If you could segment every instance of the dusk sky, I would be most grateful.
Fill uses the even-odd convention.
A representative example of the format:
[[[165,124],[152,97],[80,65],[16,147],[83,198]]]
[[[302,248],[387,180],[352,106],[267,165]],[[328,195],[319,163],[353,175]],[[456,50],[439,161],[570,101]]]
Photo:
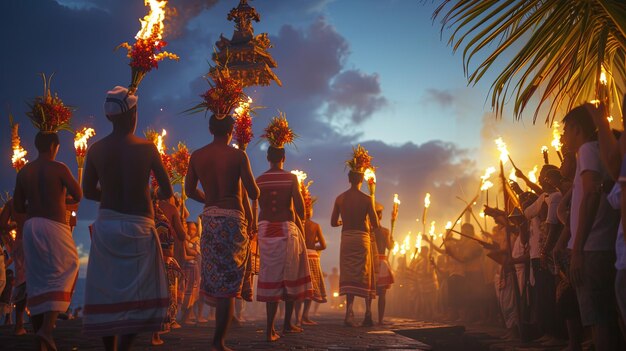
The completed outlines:
[[[487,166],[497,166],[497,151],[492,140],[503,135],[518,166],[526,170],[542,163],[539,147],[550,144],[551,132],[540,117],[534,126],[530,113],[517,123],[508,112],[497,122],[488,104],[490,79],[497,73],[497,67],[476,86],[468,86],[463,70],[461,52],[454,54],[447,44],[450,31],[440,32],[440,22],[430,17],[440,1],[394,0],[250,0],[261,16],[260,23],[253,23],[255,34],[267,32],[275,48],[269,50],[279,65],[275,72],[284,84],[246,90],[258,105],[265,106],[253,120],[256,137],[279,110],[284,112],[298,137],[295,147],[288,148],[285,169],[303,169],[314,182],[310,192],[319,198],[313,218],[321,224],[330,247],[322,257],[325,271],[338,263],[339,229],[328,224],[334,198],[348,186],[344,161],[351,155],[351,147],[360,143],[368,149],[378,170],[377,200],[386,206],[384,225],[388,226],[393,193],[398,193],[402,202],[396,238],[401,240],[407,232],[421,230],[414,220],[421,215],[425,192],[432,193],[431,219],[437,221],[438,233],[464,206],[456,197],[472,198],[478,186],[479,176]],[[55,74],[52,86],[65,103],[76,107],[72,127],[94,126],[97,134],[90,143],[110,133],[111,125],[102,114],[105,92],[116,85],[129,85],[130,71],[124,49],[112,51],[121,42],[132,42],[147,9],[140,0],[4,0],[0,6],[0,34],[4,48],[0,68],[0,154],[6,155],[0,169],[0,191],[13,191],[15,172],[10,166],[10,131],[7,112],[13,113],[20,126],[20,136],[31,160],[35,158],[34,130],[26,116],[27,102],[43,92],[39,73]],[[227,14],[239,1],[171,0],[169,6],[177,8],[178,16],[168,23],[165,40],[169,43],[166,49],[181,56],[180,62],[162,61],[158,70],[150,72],[139,88],[139,135],[148,127],[167,130],[166,144],[171,147],[184,140],[192,151],[211,141],[207,121],[202,114],[190,116],[179,114],[197,103],[208,85],[203,79],[215,43],[221,33],[230,39],[235,24],[226,20]],[[89,238],[85,227],[95,219],[98,204],[85,199],[79,208],[79,225],[73,234],[84,255],[89,248]],[[263,144],[254,141],[248,151],[256,177],[268,169]],[[61,132],[62,145],[58,159],[77,172],[71,133]],[[189,199],[188,207],[195,218],[202,206]]]

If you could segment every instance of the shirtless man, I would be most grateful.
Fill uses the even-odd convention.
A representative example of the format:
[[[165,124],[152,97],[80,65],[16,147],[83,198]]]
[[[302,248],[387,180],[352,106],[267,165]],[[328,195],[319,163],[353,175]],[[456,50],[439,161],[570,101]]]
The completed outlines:
[[[79,185],[65,164],[55,161],[59,148],[59,138],[55,132],[39,132],[34,141],[39,154],[36,160],[25,165],[18,173],[14,193],[14,210],[19,213],[26,213],[26,221],[23,228],[23,247],[25,256],[28,303],[32,316],[33,326],[43,350],[57,350],[52,335],[58,314],[68,309],[78,271],[78,255],[69,227],[66,223],[66,200],[68,194],[75,203],[81,200],[82,194]]]
[[[84,333],[93,336],[101,336],[106,350],[129,350],[137,333],[159,331],[168,306],[167,280],[156,234],[153,208],[149,190],[149,180],[152,172],[159,186],[158,197],[166,200],[173,195],[172,188],[158,152],[154,144],[149,141],[134,135],[137,122],[137,97],[128,93],[128,89],[118,86],[109,92],[104,106],[107,119],[113,123],[113,132],[91,146],[88,151],[83,182],[83,188],[86,198],[100,202],[99,216],[93,226],[93,233],[87,272],[84,317]],[[143,306],[135,308],[124,308],[119,306]]]
[[[350,170],[348,177],[351,187],[336,198],[331,218],[331,226],[335,227],[342,226],[342,233],[340,253],[340,295],[347,295],[347,300],[345,322],[345,326],[355,326],[353,309],[354,297],[359,296],[365,298],[366,304],[366,311],[363,326],[372,326],[371,301],[375,294],[375,282],[373,260],[371,256],[370,227],[368,220],[374,230],[380,226],[371,197],[360,191],[364,174]]]
[[[216,307],[216,325],[211,350],[231,350],[225,346],[225,336],[233,315],[234,298],[240,296],[246,267],[249,241],[247,233],[247,222],[244,218],[242,200],[242,183],[250,199],[255,200],[259,197],[259,190],[255,182],[246,152],[229,146],[232,136],[234,121],[229,115],[222,119],[211,116],[209,123],[209,128],[214,141],[192,153],[184,188],[190,198],[203,203],[201,246],[203,252],[201,290],[207,299],[208,303]],[[203,191],[197,188],[199,181]],[[254,219],[250,225],[255,229]]]
[[[297,176],[282,169],[285,159],[285,149],[269,146],[267,153],[267,159],[270,164],[270,169],[257,178],[257,182],[261,190],[259,201],[259,232],[258,236],[260,259],[260,269],[257,287],[257,301],[266,302],[267,322],[267,341],[276,341],[279,337],[274,328],[274,322],[280,300],[285,300],[285,314],[283,326],[283,334],[302,332],[302,328],[296,326],[291,323],[292,314],[295,301],[311,297],[312,289],[310,274],[303,235],[296,223],[304,216],[304,203],[299,187]]]
[[[374,259],[376,264],[380,265],[376,282],[376,290],[378,298],[378,325],[384,325],[384,318],[386,302],[386,292],[394,282],[394,276],[388,261],[386,250],[392,250],[394,244],[389,229],[381,226],[374,230],[378,252],[378,257]],[[376,211],[379,222],[382,220],[383,210],[383,206],[377,203],[376,206]]]
[[[326,295],[326,291],[323,273],[321,269],[320,256],[319,251],[326,250],[326,242],[320,225],[312,220],[313,210],[312,206],[307,206],[306,210],[304,227],[305,231],[305,241],[307,250],[313,288],[313,298],[304,300],[304,306],[302,315],[299,321],[303,325],[314,325],[318,324],[310,319],[309,313],[312,302],[323,303],[327,302]],[[296,307],[296,312],[300,309]]]

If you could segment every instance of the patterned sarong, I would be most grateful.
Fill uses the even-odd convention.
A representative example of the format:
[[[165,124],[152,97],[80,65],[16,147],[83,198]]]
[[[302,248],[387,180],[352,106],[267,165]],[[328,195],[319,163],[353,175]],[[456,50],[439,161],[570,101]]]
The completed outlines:
[[[172,323],[175,322],[178,310],[178,301],[177,297],[178,289],[177,290],[178,284],[183,284],[185,280],[185,277],[183,272],[175,258],[171,257],[165,257],[165,267],[168,283],[168,308],[166,316],[161,327],[161,331],[169,331]]]
[[[379,268],[376,281],[376,285],[378,289],[390,289],[392,284],[394,283],[394,275],[389,263],[387,255],[378,254]]]
[[[376,285],[374,267],[374,262],[372,254],[370,233],[353,230],[347,230],[342,232],[340,248],[340,274],[339,291],[340,295],[350,294],[362,297],[369,297],[374,298]]]
[[[276,302],[282,300],[299,300],[313,297],[313,291],[311,280],[311,276],[304,239],[299,229],[293,221],[277,222],[260,221],[258,237],[260,253],[260,269],[257,286],[257,300],[264,302]]]
[[[324,278],[323,273],[321,268],[320,255],[319,251],[315,250],[307,249],[309,266],[310,267],[312,287],[313,289],[313,295],[311,299],[312,300],[319,303],[323,303],[327,302],[326,295],[326,291]]]
[[[24,225],[23,234],[23,245],[24,255],[29,258],[25,261],[27,298],[27,304],[32,315],[37,315],[51,311],[65,312],[69,307],[78,274],[79,262],[77,250],[68,225],[45,218],[35,217],[27,220]]]
[[[201,292],[206,298],[206,302],[214,306],[219,298],[226,298],[241,297],[243,280],[249,252],[249,238],[246,232],[247,224],[243,214],[237,210],[206,207],[202,214],[201,254],[202,252]]]
[[[143,332],[156,332],[160,330],[169,306],[167,278],[160,245],[153,220],[147,217],[125,214],[102,208],[94,225],[86,281],[85,302],[83,324],[83,332],[90,336],[111,336],[121,334],[133,334]]]

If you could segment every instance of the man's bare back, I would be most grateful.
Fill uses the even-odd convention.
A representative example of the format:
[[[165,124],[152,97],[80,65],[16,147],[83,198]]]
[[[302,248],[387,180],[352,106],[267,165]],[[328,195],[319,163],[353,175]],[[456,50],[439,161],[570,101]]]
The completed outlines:
[[[305,240],[307,249],[316,250],[314,249],[320,250],[324,250],[326,247],[326,243],[320,225],[312,220],[306,220],[304,225],[305,231]],[[320,244],[319,246],[315,245],[319,242]]]
[[[379,228],[379,223],[375,211],[372,198],[359,190],[351,188],[338,196],[335,202],[331,218],[331,226],[336,227],[342,225],[342,231],[352,230],[356,230],[364,232],[369,232],[369,228],[368,219],[373,228]]]
[[[192,153],[188,171],[185,182],[185,189],[189,197],[197,201],[204,203],[206,207],[214,206],[225,209],[235,209],[243,212],[241,183],[252,200],[258,198],[259,190],[255,183],[247,155],[241,150],[235,149],[227,144],[214,141]],[[197,189],[198,181],[202,185],[203,193]]]
[[[389,229],[382,226],[374,230],[376,241],[377,247],[379,254],[385,254],[385,250],[389,250],[393,249],[393,242],[391,238]]]
[[[153,218],[154,214],[149,191],[149,178],[152,171],[160,187],[161,197],[167,198],[171,197],[173,192],[159,154],[154,144],[147,140],[138,137],[132,134],[117,135],[113,133],[90,146],[87,156],[83,185],[86,197],[101,203],[100,208],[127,214]]]
[[[62,163],[50,159],[39,157],[38,159],[27,164],[17,175],[16,186],[14,193],[14,207],[17,213],[27,213],[27,218],[42,217],[62,223],[67,224],[66,215],[66,190],[74,201],[80,201],[82,194],[80,187],[71,174],[67,166]]]

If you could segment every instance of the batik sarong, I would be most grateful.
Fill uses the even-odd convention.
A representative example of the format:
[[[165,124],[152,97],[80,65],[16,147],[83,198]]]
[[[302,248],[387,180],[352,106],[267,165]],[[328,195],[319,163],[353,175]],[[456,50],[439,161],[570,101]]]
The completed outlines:
[[[362,297],[375,297],[375,291],[376,287],[373,257],[372,254],[370,234],[369,233],[356,230],[347,230],[342,232],[340,248],[340,274],[339,291],[340,295],[344,295],[349,294]]]
[[[153,219],[147,217],[125,214],[101,208],[93,229],[89,261],[87,270],[84,315],[83,321],[84,333],[90,336],[107,336],[160,331],[169,307],[168,284],[162,252]]]
[[[248,259],[249,249],[249,238],[246,231],[247,223],[242,211],[213,207],[206,207],[202,214],[201,253],[202,251],[201,292],[206,298],[206,302],[215,307],[218,299],[225,298],[241,297],[243,279]]]
[[[387,255],[383,255],[379,254],[378,257],[378,263],[379,269],[377,274],[376,285],[378,289],[390,289],[392,284],[394,283],[394,275],[389,263]]]
[[[323,303],[327,302],[326,295],[326,291],[324,278],[323,273],[321,268],[320,255],[319,251],[315,250],[307,249],[309,266],[310,267],[312,287],[313,289],[313,295],[310,299],[319,303]]]
[[[301,231],[293,221],[277,222],[260,221],[258,237],[260,256],[260,269],[257,286],[257,300],[264,302],[277,302],[281,300],[298,300],[312,298],[313,290],[305,242]]]
[[[161,331],[165,332],[170,330],[171,324],[175,322],[178,310],[178,301],[177,296],[178,288],[178,284],[183,284],[185,280],[184,274],[176,259],[172,257],[165,257],[165,267],[168,283],[168,307],[166,316],[161,327]]]
[[[24,225],[22,242],[25,257],[29,257],[25,262],[26,275],[27,305],[32,315],[37,315],[51,311],[65,312],[69,307],[78,274],[79,262],[77,251],[69,225],[41,217],[35,217],[27,220]]]

